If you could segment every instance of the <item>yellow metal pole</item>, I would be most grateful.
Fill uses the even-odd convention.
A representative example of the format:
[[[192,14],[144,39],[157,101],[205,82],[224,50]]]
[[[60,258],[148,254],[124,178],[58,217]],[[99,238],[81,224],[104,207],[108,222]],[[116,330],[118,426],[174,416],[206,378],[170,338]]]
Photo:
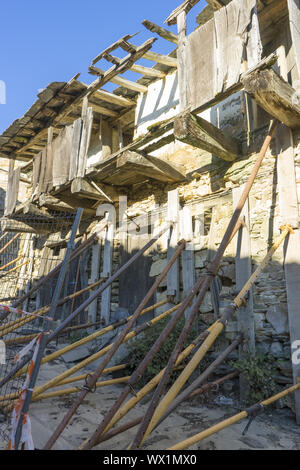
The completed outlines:
[[[130,399],[119,409],[105,429],[103,433],[99,438],[100,441],[104,435],[119,421],[141,400],[149,393],[154,389],[161,379],[166,369],[164,368],[140,390],[136,392],[136,396],[134,396]],[[192,343],[179,355],[174,367],[176,367],[188,357],[195,348],[195,344]],[[216,324],[216,322],[205,331],[209,332],[213,329]],[[88,441],[88,439],[80,445],[79,449],[81,449]]]
[[[2,270],[14,263],[19,261],[19,260],[23,258],[23,255],[20,255],[20,256],[16,258],[4,265],[0,267],[0,270]]]
[[[140,445],[142,444],[152,431],[171,403],[176,397],[183,386],[206,354],[209,349],[224,328],[224,323],[219,321],[213,329],[180,375],[176,380],[170,389],[161,401],[157,407],[149,424],[147,429],[144,434]],[[282,232],[258,267],[245,284],[234,300],[234,310],[244,304],[243,303],[248,292],[274,254],[276,250],[284,240],[288,234],[293,233],[293,229],[290,225],[286,225],[282,227],[281,226]]]
[[[114,343],[112,343],[104,348],[73,367],[42,385],[34,389],[33,396],[34,397],[39,395],[50,388],[52,388],[58,384],[63,380],[73,374],[87,365],[103,356],[112,348]],[[180,303],[171,309],[167,311],[148,322],[147,321],[147,326],[151,327],[152,326],[175,311],[180,305]],[[137,335],[136,331],[132,331],[126,335],[123,342],[126,342]]]
[[[4,277],[8,274],[15,271],[16,270],[29,263],[30,261],[29,259],[25,261],[19,265],[16,266],[3,274],[4,275],[0,277],[0,279]]]
[[[44,358],[42,360],[41,364],[47,363],[74,349],[87,343],[109,332],[114,330],[115,326],[113,324],[93,333],[86,337],[79,340],[74,343],[67,346],[53,353],[48,355]],[[147,308],[142,311],[141,316],[152,310],[167,303],[167,299],[162,301]],[[28,370],[25,366],[13,377],[17,377],[23,374]],[[126,319],[130,321],[131,316]]]
[[[69,379],[67,379],[59,383],[57,386],[61,386],[64,385],[78,381],[83,380],[87,377],[88,373],[86,373]],[[0,404],[9,400],[18,398],[19,396],[19,392],[15,392],[10,394],[0,396]],[[125,369],[127,366],[127,364],[120,364],[122,365],[113,366],[104,370],[103,373],[106,374]]]
[[[186,449],[208,437],[248,417],[249,413],[245,410],[213,426],[173,446],[166,450],[181,450]],[[300,384],[297,384],[261,402],[260,405],[267,406],[273,403],[279,399],[295,391],[300,389]]]

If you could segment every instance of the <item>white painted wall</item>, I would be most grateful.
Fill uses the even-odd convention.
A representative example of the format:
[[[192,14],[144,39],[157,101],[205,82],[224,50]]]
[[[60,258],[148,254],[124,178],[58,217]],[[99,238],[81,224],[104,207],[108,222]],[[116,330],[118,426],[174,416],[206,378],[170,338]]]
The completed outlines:
[[[149,85],[148,89],[148,93],[139,95],[137,103],[136,115],[136,119],[135,123],[136,127],[136,132],[135,137],[138,137],[147,133],[147,128],[154,123],[168,119],[178,113],[179,109],[179,101],[178,78],[177,72],[167,75],[164,79],[156,81]]]

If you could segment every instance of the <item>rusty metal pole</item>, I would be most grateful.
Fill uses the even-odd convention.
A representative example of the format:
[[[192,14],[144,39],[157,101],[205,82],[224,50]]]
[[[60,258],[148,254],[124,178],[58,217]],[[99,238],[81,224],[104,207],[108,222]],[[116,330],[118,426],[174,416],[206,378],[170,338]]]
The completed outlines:
[[[165,228],[160,231],[158,235],[154,237],[142,248],[133,256],[121,267],[98,289],[85,301],[56,328],[54,332],[49,335],[47,342],[47,344],[51,341],[66,328],[73,319],[77,317],[81,312],[87,308],[90,303],[94,300],[108,287],[124,272],[158,240],[162,235],[164,233],[169,229],[169,224]],[[19,365],[14,368],[8,375],[1,380],[0,384],[0,388],[5,384],[21,369],[25,366],[30,359],[32,353],[22,360]],[[77,256],[83,251],[78,249]],[[85,242],[86,244],[92,237]],[[105,220],[105,227],[107,223]]]
[[[204,279],[200,277],[193,288],[189,292],[174,316],[168,323],[163,331],[143,360],[132,375],[120,396],[109,411],[105,416],[93,435],[93,441],[84,442],[82,449],[91,448],[95,445],[106,428],[128,395],[128,394],[132,392],[133,386],[139,381],[151,360],[159,350],[162,345],[166,340],[175,327],[180,318],[182,317],[186,309],[190,304],[202,285]],[[233,237],[238,231],[242,222],[239,219],[229,240],[231,241]]]
[[[246,300],[246,296],[254,283],[256,281],[276,250],[288,235],[293,233],[293,228],[289,225],[282,226],[282,233],[274,243],[263,260],[256,269],[254,273],[250,277],[232,303],[226,307],[221,318],[217,321],[213,331],[211,331],[209,336],[190,361],[153,412],[153,416],[147,428],[144,432],[140,443],[142,443],[150,433],[156,423],[174,400],[184,384],[208,351],[209,347],[211,346],[222,331],[230,318],[235,311],[243,305]]]
[[[156,390],[146,413],[132,445],[131,449],[137,449],[142,441],[147,430],[156,408],[164,392],[176,361],[179,354],[182,349],[184,342],[201,305],[205,295],[211,284],[214,277],[217,273],[223,256],[227,246],[232,237],[232,234],[239,220],[243,208],[253,184],[265,155],[276,130],[278,123],[276,119],[271,125],[267,136],[263,144],[255,164],[253,168],[234,212],[214,258],[208,266],[206,274],[196,301],[192,309],[184,327],[178,339],[170,358],[164,375]]]
[[[82,402],[91,389],[92,389],[106,366],[110,361],[117,350],[122,343],[126,335],[127,335],[145,307],[171,268],[185,247],[185,241],[181,240],[178,247],[161,274],[156,280],[144,298],[139,305],[125,328],[121,332],[110,351],[106,355],[94,373],[87,382],[86,390],[83,390],[58,427],[45,446],[44,450],[50,450],[67,425]]]
[[[196,389],[202,385],[215,370],[218,366],[224,362],[232,351],[242,342],[242,334],[239,334],[231,344],[222,352],[219,355],[207,368],[198,378],[179,395],[177,397],[171,404],[156,425],[155,428],[159,426],[177,407],[181,403],[189,397]]]

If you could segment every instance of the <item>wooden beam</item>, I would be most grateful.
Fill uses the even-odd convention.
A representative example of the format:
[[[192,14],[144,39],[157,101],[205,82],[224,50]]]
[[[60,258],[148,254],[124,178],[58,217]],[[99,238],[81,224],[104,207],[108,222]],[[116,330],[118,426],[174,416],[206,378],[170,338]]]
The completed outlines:
[[[294,49],[295,57],[299,75],[300,77],[300,27],[299,29],[300,21],[300,0],[287,0],[288,9],[289,13],[289,18],[291,34]]]
[[[197,116],[193,116],[189,111],[185,111],[176,117],[174,123],[174,132],[175,138],[190,145],[203,149],[214,154],[220,158],[228,161],[232,161],[236,159],[239,153],[239,147],[237,141],[231,137],[225,136],[222,131],[204,119]]]
[[[71,194],[79,194],[89,199],[104,200],[108,199],[96,189],[87,179],[78,177],[73,180],[71,186]],[[106,195],[113,201],[118,201],[119,194],[112,186],[100,184],[102,185],[100,187]]]
[[[147,29],[152,32],[157,34],[161,37],[175,44],[178,44],[178,36],[170,31],[169,31],[150,21],[146,20],[145,19],[142,23],[145,27]]]
[[[121,86],[128,89],[141,93],[147,93],[148,89],[146,86],[137,83],[124,78],[116,75],[115,75],[109,80],[113,83]],[[105,72],[101,69],[97,67],[93,66],[89,66],[89,73],[94,74],[92,75],[104,76]]]
[[[189,206],[184,206],[180,213],[180,237],[187,241],[185,248],[182,252],[181,256],[182,272],[182,279],[184,295],[191,289],[192,289],[195,283],[195,268],[194,255],[193,232],[192,214]],[[185,318],[188,318],[190,311],[191,307],[188,307],[185,312]]]
[[[177,53],[178,65],[178,74],[179,92],[180,112],[188,108],[188,71],[186,65],[186,46],[187,48],[186,37],[187,26],[186,19],[186,12],[182,11],[177,18],[177,26],[179,42]]]
[[[244,225],[240,228],[236,238],[235,272],[236,274],[236,291],[239,292],[251,276],[252,272],[251,247],[250,228],[249,205],[249,199],[247,199],[240,216],[244,218]],[[239,308],[238,321],[238,331],[242,332],[244,340],[239,349],[239,357],[241,358],[246,354],[255,354],[255,328],[253,302],[253,290],[251,289],[248,295],[247,302],[244,307]],[[242,401],[245,402],[247,394],[249,391],[251,385],[241,374],[240,381],[240,396]],[[232,194],[233,198],[233,209],[235,209],[240,199],[244,186],[233,188]]]
[[[120,47],[124,49],[124,45],[126,42],[137,34],[132,34],[134,35],[126,35],[118,40],[96,56],[92,61],[91,65],[93,65],[100,61],[103,58],[108,54],[117,49]]]
[[[176,189],[168,192],[168,222],[171,222],[172,224],[169,231],[168,242],[167,261],[169,261],[178,247],[178,243],[180,235],[179,218],[179,210],[180,210],[178,189]],[[168,272],[167,277],[167,295],[171,303],[177,303],[179,300],[179,262],[178,257],[177,259],[171,268]],[[171,305],[166,304],[166,309],[171,308]]]
[[[176,24],[178,15],[183,12],[187,13],[201,0],[186,0],[174,10],[172,12],[169,16],[165,21],[165,23],[169,26]]]
[[[89,106],[90,106],[94,109],[92,110],[102,115],[112,117],[118,117],[119,115],[119,113],[111,110],[95,103],[89,101]]]
[[[85,96],[91,96],[96,92],[116,75],[123,73],[131,67],[131,65],[144,55],[152,46],[156,39],[157,38],[151,38],[146,41],[140,46],[136,48],[135,52],[125,57],[120,65],[111,67],[104,75],[98,78],[87,87],[80,95],[76,97],[72,103],[67,103],[51,121],[48,125],[56,126],[67,117],[72,110],[77,107]],[[44,128],[33,137],[27,144],[16,151],[17,154],[23,153],[25,149],[31,147],[34,142],[42,137],[42,136],[47,135],[47,128]]]
[[[143,58],[152,61],[171,67],[177,68],[177,59],[172,57],[156,53],[151,51],[148,51],[143,54]]]
[[[111,103],[119,106],[126,107],[136,106],[136,102],[130,99],[123,97],[124,96],[114,94],[102,89],[98,89],[94,94],[95,98],[98,98],[109,103]]]
[[[176,165],[156,157],[150,156],[149,155],[145,156],[135,152],[130,151],[126,151],[118,156],[116,167],[120,168],[126,165],[126,168],[130,167],[133,172],[140,173],[148,177],[161,181],[168,182],[181,181],[185,179],[185,175],[176,168]]]
[[[270,69],[271,70],[256,71],[250,74],[245,78],[242,81],[246,92],[252,96],[260,106],[272,116],[276,118],[287,126],[294,129],[300,127],[300,104],[293,99],[296,93],[292,86],[277,74],[274,70]]]
[[[40,206],[44,206],[51,210],[66,212],[75,213],[77,209],[77,206],[68,204],[68,203],[61,200],[49,194],[43,193],[39,198],[39,204]],[[95,214],[95,210],[86,208],[84,208],[83,211],[83,216],[94,216]]]

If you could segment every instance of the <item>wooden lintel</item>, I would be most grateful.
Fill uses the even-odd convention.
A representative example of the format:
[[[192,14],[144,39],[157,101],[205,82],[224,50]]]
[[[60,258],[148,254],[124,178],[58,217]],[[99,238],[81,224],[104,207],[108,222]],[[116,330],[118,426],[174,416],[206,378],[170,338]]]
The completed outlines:
[[[243,79],[243,84],[246,92],[252,96],[260,106],[272,116],[276,118],[287,126],[294,129],[300,127],[300,104],[296,92],[291,85],[278,75],[272,68],[268,70],[256,71],[247,75],[247,77]]]
[[[181,167],[179,171],[178,166],[177,166],[165,160],[160,159],[156,157],[142,155],[136,152],[130,151],[126,151],[118,156],[116,168],[126,167],[132,169],[133,173],[142,174],[153,179],[165,182],[181,181],[185,179],[185,176]]]
[[[78,177],[73,180],[71,186],[71,194],[79,194],[89,199],[98,200],[111,200],[113,201],[118,200],[119,194],[112,186],[106,185],[101,184],[100,190],[96,189],[87,179]]]
[[[218,157],[228,161],[234,161],[239,154],[239,146],[236,140],[226,135],[219,129],[204,119],[193,115],[188,111],[184,111],[175,118],[174,125],[174,132],[175,138],[194,147],[200,148],[212,153]]]

